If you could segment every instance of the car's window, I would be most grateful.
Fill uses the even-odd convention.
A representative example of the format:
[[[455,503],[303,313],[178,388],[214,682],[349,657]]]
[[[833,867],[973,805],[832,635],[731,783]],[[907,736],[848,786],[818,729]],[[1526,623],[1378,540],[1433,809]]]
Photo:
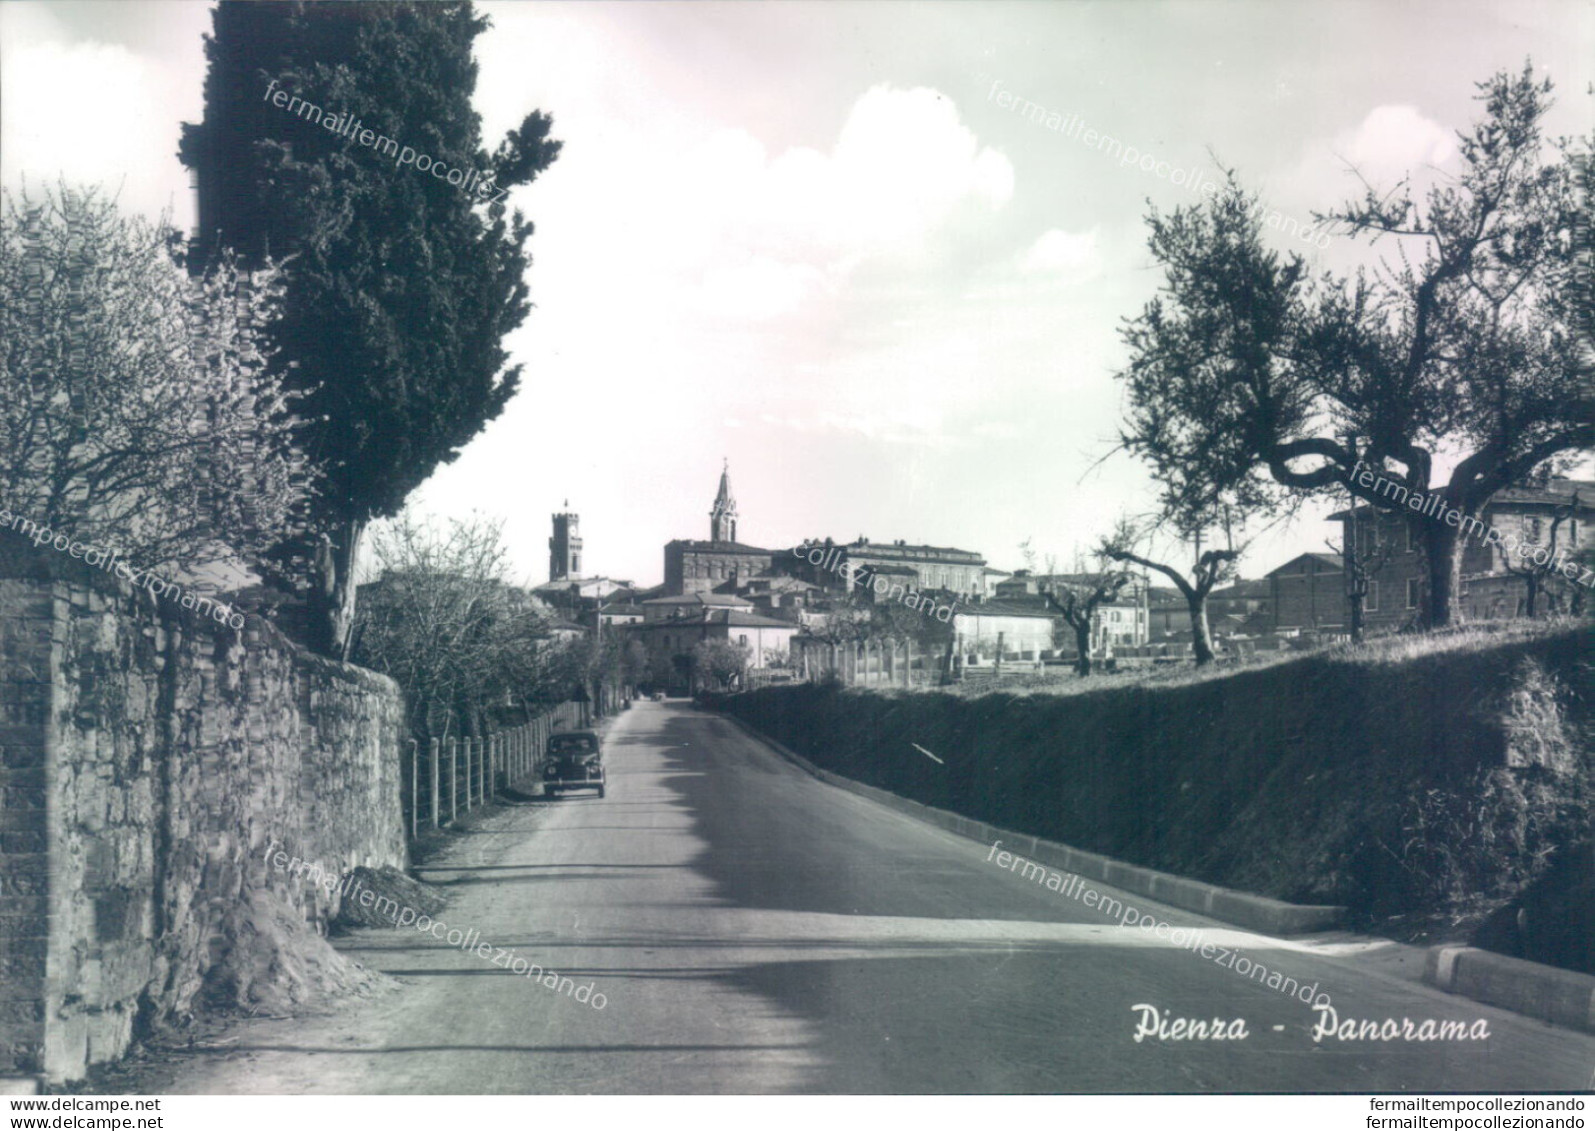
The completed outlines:
[[[556,737],[550,741],[550,752],[561,754],[570,754],[592,752],[597,748],[591,739],[586,737],[568,737],[562,738]]]

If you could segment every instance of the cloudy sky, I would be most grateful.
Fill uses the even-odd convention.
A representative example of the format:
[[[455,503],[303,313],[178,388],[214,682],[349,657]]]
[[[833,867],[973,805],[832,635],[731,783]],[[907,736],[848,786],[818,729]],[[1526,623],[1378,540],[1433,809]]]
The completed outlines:
[[[1121,405],[1112,371],[1125,360],[1116,329],[1158,286],[1145,244],[1145,213],[1196,199],[1177,179],[1217,179],[1218,161],[1236,168],[1278,214],[1278,243],[1344,269],[1363,252],[1332,238],[1319,250],[1288,232],[1357,189],[1350,167],[1381,184],[1412,168],[1440,177],[1456,163],[1453,134],[1476,116],[1474,82],[1530,59],[1559,85],[1552,133],[1588,134],[1595,123],[1595,6],[1583,1],[1128,3],[482,3],[496,25],[479,40],[478,106],[493,140],[536,107],[552,114],[565,151],[547,176],[511,197],[537,224],[530,281],[536,310],[510,343],[527,379],[509,411],[418,493],[415,504],[436,515],[479,511],[504,517],[523,578],[546,578],[549,515],[567,500],[580,514],[590,570],[654,584],[669,538],[703,538],[722,457],[729,458],[745,541],[780,549],[809,536],[896,538],[979,550],[998,568],[1016,568],[1022,539],[1065,560],[1123,513],[1146,513],[1153,493],[1137,464],[1111,452]],[[9,189],[60,177],[114,186],[126,208],[192,225],[192,200],[175,152],[180,121],[199,119],[208,2],[41,2],[0,2],[0,178]],[[1243,566],[1254,577],[1330,535],[1325,523],[1307,519],[1261,540]],[[1015,111],[1014,97],[1083,123],[1073,138]],[[1086,128],[1149,157],[1150,172],[1083,140]]]

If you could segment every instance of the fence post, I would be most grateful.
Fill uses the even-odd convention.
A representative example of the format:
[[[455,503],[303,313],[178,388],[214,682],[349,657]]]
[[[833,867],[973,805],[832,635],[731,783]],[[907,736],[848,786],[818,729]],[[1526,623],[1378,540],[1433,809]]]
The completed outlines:
[[[488,782],[490,799],[496,798],[498,790],[497,776],[502,762],[502,738],[499,734],[495,734],[490,737],[489,778]]]
[[[430,818],[432,827],[435,831],[439,826],[440,810],[440,771],[439,767],[440,739],[432,736],[429,740],[429,779],[431,803],[430,808]]]
[[[419,745],[417,739],[411,738],[409,742],[410,752],[410,836],[413,841],[418,835],[419,785],[418,771],[419,767]]]
[[[456,818],[458,811],[458,739],[451,736],[448,740],[448,751],[450,771],[450,801],[451,811],[450,820],[451,824]]]

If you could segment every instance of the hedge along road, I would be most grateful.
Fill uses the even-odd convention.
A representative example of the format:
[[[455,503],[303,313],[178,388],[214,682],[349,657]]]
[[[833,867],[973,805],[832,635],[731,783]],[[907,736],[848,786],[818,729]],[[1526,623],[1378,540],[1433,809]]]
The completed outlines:
[[[1094,883],[1094,888],[1332,994],[1338,1022],[1394,1019],[1395,1040],[1312,1039],[1319,1017],[1309,1005],[987,862],[988,849],[812,779],[726,720],[675,704],[636,703],[606,735],[609,796],[514,806],[475,825],[425,875],[456,893],[445,917],[549,966],[605,987],[609,1006],[599,1013],[413,931],[365,930],[338,945],[352,957],[407,981],[397,992],[347,1005],[328,1018],[246,1022],[144,1081],[152,1092],[663,1092],[1512,1091],[1587,1087],[1595,1037],[1551,1027],[1375,971],[1355,947],[1272,940]],[[1400,1019],[1468,1022],[1487,1021],[1487,1040],[1407,1041]]]

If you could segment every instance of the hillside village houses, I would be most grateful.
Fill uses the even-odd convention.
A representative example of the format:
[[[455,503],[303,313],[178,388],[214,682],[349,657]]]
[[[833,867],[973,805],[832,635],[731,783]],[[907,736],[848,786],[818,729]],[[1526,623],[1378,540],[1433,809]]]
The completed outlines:
[[[738,540],[738,506],[725,465],[709,511],[708,539],[674,539],[664,546],[664,583],[644,590],[625,580],[584,575],[578,516],[567,509],[553,516],[549,581],[531,592],[562,617],[561,624],[611,627],[642,643],[658,679],[678,694],[693,691],[692,650],[703,641],[725,641],[746,648],[752,682],[833,672],[850,681],[907,683],[953,678],[996,668],[1040,667],[1071,662],[1075,636],[1043,596],[1050,587],[1090,581],[1090,575],[1001,571],[973,550],[896,541],[809,539],[789,548],[767,548]],[[1236,580],[1211,592],[1207,618],[1216,641],[1252,641],[1344,633],[1349,619],[1343,558],[1327,550],[1297,555],[1260,578]],[[1405,512],[1379,513],[1361,505],[1330,516],[1345,531],[1355,528],[1359,547],[1390,546],[1371,567],[1364,622],[1373,632],[1401,627],[1417,614],[1427,574],[1422,549]],[[1179,591],[1137,575],[1115,599],[1096,609],[1090,636],[1094,655],[1183,655],[1191,639],[1188,605]],[[1549,539],[1551,522],[1560,514],[1556,545],[1570,552],[1590,545],[1595,521],[1595,482],[1554,480],[1543,488],[1504,489],[1486,509],[1483,520],[1532,544]],[[1465,611],[1470,620],[1524,615],[1524,579],[1508,570],[1502,548],[1466,538],[1462,572]],[[837,611],[898,602],[948,626],[933,644],[856,639],[830,630]]]

